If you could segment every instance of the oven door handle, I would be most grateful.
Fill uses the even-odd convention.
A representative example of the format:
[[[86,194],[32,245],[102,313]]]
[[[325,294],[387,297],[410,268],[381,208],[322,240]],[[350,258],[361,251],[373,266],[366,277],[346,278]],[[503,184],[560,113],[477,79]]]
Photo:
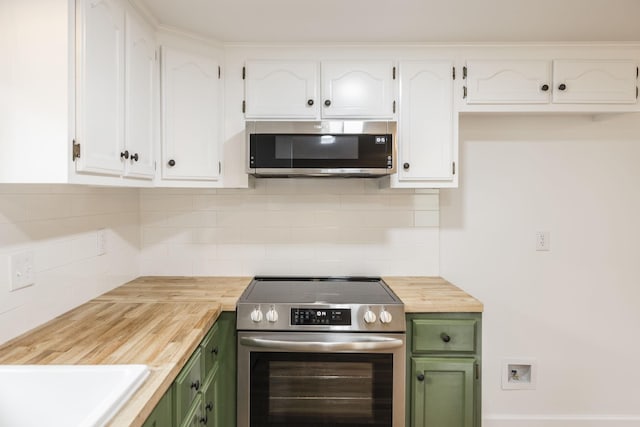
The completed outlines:
[[[277,340],[254,337],[243,337],[239,340],[242,345],[256,347],[274,349],[300,351],[306,352],[315,351],[323,352],[340,351],[365,351],[380,350],[398,348],[403,346],[403,341],[399,339],[387,338],[369,338],[365,340],[341,341],[317,342],[319,341]]]

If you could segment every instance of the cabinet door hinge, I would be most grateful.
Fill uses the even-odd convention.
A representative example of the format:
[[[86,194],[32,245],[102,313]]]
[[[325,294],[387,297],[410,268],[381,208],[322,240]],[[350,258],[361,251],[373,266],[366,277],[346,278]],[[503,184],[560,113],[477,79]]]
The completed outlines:
[[[242,71],[242,79],[245,80],[246,76],[246,68],[247,67],[243,66]]]
[[[466,79],[467,77],[467,68],[465,65],[463,68],[463,79]]]
[[[393,107],[392,105],[393,113],[396,113],[396,101],[393,101]]]
[[[475,363],[474,365],[474,369],[475,379],[478,380],[480,376],[479,369],[480,371],[478,363]]]
[[[79,158],[80,158],[81,150],[80,144],[78,143],[76,143],[75,138],[72,142],[72,161],[74,161]]]
[[[455,175],[456,173],[456,163],[454,162],[452,162],[452,174]]]
[[[242,102],[242,112],[245,113],[246,109],[246,102],[244,99]]]
[[[218,165],[219,167],[218,168],[219,172],[218,172],[220,176],[221,172],[221,163],[219,160]]]
[[[394,66],[392,70],[392,77],[394,81],[396,78],[396,67]]]
[[[467,95],[467,87],[465,86],[463,86],[463,99],[466,99]]]
[[[222,67],[218,66],[218,79],[221,79],[221,68]]]
[[[636,77],[637,79],[640,75],[640,68],[638,67],[636,67]]]
[[[636,87],[636,99],[638,99],[639,91],[638,87]]]
[[[455,67],[456,66],[452,67],[452,75],[454,81],[456,78],[456,71]]]

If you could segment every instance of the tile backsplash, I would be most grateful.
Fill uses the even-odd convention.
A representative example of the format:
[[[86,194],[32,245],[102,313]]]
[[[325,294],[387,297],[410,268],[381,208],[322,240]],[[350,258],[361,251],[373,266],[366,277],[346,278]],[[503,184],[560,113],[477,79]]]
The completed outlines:
[[[255,275],[259,274],[374,275],[437,275],[439,263],[439,193],[433,190],[392,190],[379,188],[379,181],[374,179],[257,179],[250,190],[140,189],[140,207],[142,242],[141,259],[141,275]]]
[[[2,184],[0,191],[0,343],[36,326],[100,294],[138,276],[140,247],[138,189],[100,188],[69,185],[8,185]],[[25,251],[33,253],[35,277],[35,284],[10,292],[10,256]],[[106,253],[99,256],[97,240],[99,230],[103,230],[106,237]]]

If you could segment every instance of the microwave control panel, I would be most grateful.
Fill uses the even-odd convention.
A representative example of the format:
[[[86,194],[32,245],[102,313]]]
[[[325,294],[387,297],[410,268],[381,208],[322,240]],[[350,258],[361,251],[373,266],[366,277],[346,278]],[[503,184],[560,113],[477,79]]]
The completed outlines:
[[[351,309],[329,309],[325,308],[321,309],[311,308],[312,309],[302,308],[291,308],[291,325],[334,325],[347,326],[351,325]]]

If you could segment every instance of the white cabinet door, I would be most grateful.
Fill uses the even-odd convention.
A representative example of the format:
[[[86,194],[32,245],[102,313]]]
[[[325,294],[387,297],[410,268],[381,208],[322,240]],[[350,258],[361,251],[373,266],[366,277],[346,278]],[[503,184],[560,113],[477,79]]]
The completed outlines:
[[[211,58],[167,48],[162,50],[162,85],[163,127],[162,178],[181,180],[217,180],[220,174],[220,149],[222,122],[222,85],[219,76],[219,63]]]
[[[322,85],[322,116],[329,118],[382,118],[391,119],[394,115],[394,65],[392,61],[323,61],[321,65]]]
[[[318,91],[319,81],[318,76],[319,66],[317,62],[311,61],[256,61],[246,62],[245,91],[246,108],[245,117],[249,119],[264,119],[268,118],[279,119],[285,118],[296,119],[317,119],[319,115],[320,100],[318,98]]]
[[[551,61],[537,60],[468,60],[467,65],[467,104],[543,104],[549,102],[551,90]]]
[[[438,61],[406,61],[400,63],[400,101],[399,120],[397,180],[394,186],[415,187],[428,187],[451,186],[454,180],[454,165],[457,142],[455,136],[457,125],[457,115],[453,108],[453,61]],[[425,185],[419,185],[421,180]]]
[[[553,65],[554,80],[553,103],[594,103],[631,104],[636,103],[637,67],[635,61],[625,60],[616,61],[608,60],[554,60]]]
[[[153,151],[155,133],[154,129],[155,97],[156,93],[155,88],[157,72],[156,63],[156,47],[153,32],[136,16],[129,12],[126,15],[126,76],[125,85],[126,89],[125,148],[129,158],[125,160],[125,176],[141,178],[153,178],[154,172],[154,160]]]
[[[118,0],[80,0],[78,4],[77,25],[79,46],[77,68],[77,86],[76,127],[77,142],[81,144],[81,156],[76,162],[76,171],[105,174],[120,175],[122,171],[120,155],[124,148],[124,9]]]

